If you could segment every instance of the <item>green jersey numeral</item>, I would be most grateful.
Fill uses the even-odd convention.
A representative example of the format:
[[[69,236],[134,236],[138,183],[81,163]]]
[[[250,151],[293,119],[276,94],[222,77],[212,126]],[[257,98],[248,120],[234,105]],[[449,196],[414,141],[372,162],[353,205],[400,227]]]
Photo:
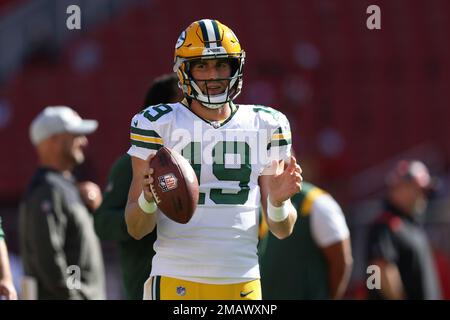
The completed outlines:
[[[199,142],[192,142],[182,149],[182,154],[190,163],[193,168],[198,180],[198,181],[200,185],[201,163],[201,143]],[[198,204],[204,204],[205,202],[205,193],[200,192],[199,197]]]
[[[230,204],[235,205],[244,204],[248,200],[249,190],[249,185],[251,173],[250,152],[250,146],[245,142],[219,142],[212,148],[213,166],[213,173],[216,178],[221,181],[238,181],[240,189],[237,193],[224,193],[222,189],[216,189],[214,188],[210,190],[210,199],[216,204]],[[182,151],[182,155],[191,163],[200,184],[201,162],[201,146],[200,142],[190,142]],[[239,167],[235,168],[229,168],[225,167],[225,154],[240,155],[240,161]],[[198,204],[205,204],[205,193],[200,193]]]
[[[257,107],[253,107],[253,111],[256,112],[264,112],[271,115],[274,119],[278,120],[279,118],[280,113],[277,111],[271,108],[263,106],[255,106]]]
[[[144,117],[145,117],[152,122],[157,120],[162,116],[172,111],[172,109],[169,105],[161,104],[156,106],[155,106],[144,112]]]

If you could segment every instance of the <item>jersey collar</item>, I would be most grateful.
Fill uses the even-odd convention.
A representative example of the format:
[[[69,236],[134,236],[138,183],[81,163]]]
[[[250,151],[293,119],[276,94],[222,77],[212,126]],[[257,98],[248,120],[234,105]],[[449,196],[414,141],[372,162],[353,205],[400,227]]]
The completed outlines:
[[[231,108],[231,112],[230,116],[226,119],[221,121],[212,121],[205,119],[193,112],[187,99],[185,97],[180,103],[184,106],[192,113],[197,117],[211,126],[215,129],[218,129],[222,127],[230,121],[237,112],[240,106],[235,104],[231,101],[230,100],[229,104]]]

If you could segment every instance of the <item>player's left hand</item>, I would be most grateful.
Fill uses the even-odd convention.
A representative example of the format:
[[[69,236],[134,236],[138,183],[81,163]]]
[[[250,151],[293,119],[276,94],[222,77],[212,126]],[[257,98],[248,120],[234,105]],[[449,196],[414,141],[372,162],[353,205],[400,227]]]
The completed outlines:
[[[98,185],[93,182],[89,181],[85,181],[78,184],[80,195],[83,201],[90,211],[93,212],[99,207],[102,201],[102,196],[101,191]]]
[[[283,202],[289,199],[301,190],[301,183],[303,179],[301,175],[302,171],[301,167],[298,165],[295,157],[291,156],[290,162],[288,166],[283,170],[283,163],[275,160],[272,163],[272,169],[274,173],[269,179],[268,188],[269,197],[271,202],[273,206],[277,207],[281,206]]]

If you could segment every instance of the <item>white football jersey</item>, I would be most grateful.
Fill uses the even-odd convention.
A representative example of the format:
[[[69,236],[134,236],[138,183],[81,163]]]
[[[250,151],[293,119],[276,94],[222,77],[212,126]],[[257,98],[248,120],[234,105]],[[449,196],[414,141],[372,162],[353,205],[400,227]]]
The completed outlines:
[[[145,160],[163,146],[170,148],[182,154],[191,164],[198,178],[200,195],[197,209],[188,224],[179,224],[169,219],[158,210],[156,214],[157,224],[157,239],[154,245],[156,253],[153,259],[151,276],[158,275],[208,283],[230,283],[247,281],[260,278],[257,251],[260,198],[258,178],[274,159],[283,159],[288,161],[290,156],[291,134],[288,120],[283,114],[271,108],[254,105],[232,105],[233,113],[227,120],[221,123],[213,123],[200,118],[182,103],[152,105],[133,117],[131,125],[131,147],[128,152],[132,156]]]

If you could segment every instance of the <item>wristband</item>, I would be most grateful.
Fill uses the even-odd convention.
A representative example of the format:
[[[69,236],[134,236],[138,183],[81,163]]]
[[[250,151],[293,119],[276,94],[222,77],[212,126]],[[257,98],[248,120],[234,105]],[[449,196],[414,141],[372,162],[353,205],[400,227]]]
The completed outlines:
[[[284,201],[282,205],[283,206],[277,207],[273,206],[270,201],[269,196],[267,198],[267,210],[268,216],[272,221],[276,222],[280,222],[286,219],[289,215],[289,211],[290,207],[289,202],[290,204],[290,200]]]
[[[157,207],[156,203],[154,201],[150,202],[145,199],[144,192],[142,191],[138,199],[138,204],[142,211],[147,214],[152,214],[156,211]]]

